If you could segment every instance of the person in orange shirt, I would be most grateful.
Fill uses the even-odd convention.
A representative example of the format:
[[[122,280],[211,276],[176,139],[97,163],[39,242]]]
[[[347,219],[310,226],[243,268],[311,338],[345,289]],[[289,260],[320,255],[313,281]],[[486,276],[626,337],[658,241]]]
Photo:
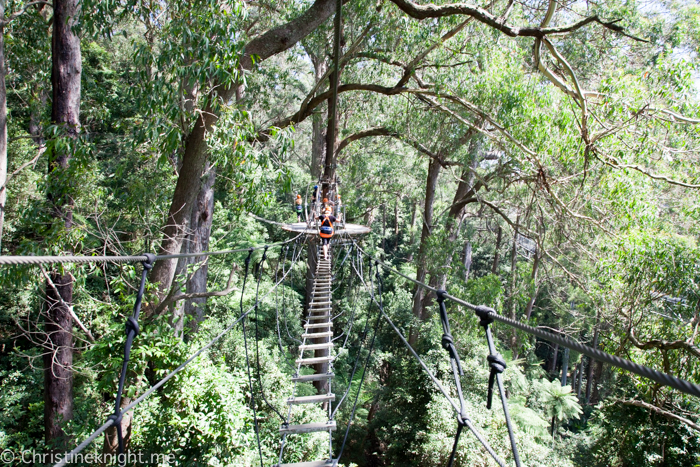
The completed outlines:
[[[332,215],[332,210],[327,207],[323,214],[317,217],[320,222],[319,234],[321,238],[324,255],[325,260],[328,260],[329,248],[329,244],[332,237],[334,233],[333,224],[336,220],[336,217]]]
[[[302,199],[300,194],[296,195],[295,205],[295,209],[297,216],[297,222],[302,222],[302,216],[303,210]]]

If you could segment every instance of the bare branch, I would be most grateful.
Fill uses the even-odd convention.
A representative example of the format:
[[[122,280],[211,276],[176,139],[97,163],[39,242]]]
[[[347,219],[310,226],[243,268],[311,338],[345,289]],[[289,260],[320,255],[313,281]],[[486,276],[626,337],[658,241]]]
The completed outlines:
[[[600,149],[595,148],[593,152],[600,161],[611,167],[619,169],[631,169],[639,172],[653,179],[664,181],[670,184],[692,189],[700,189],[700,184],[691,184],[672,179],[666,176],[656,174],[638,165],[624,164],[614,157],[603,153],[604,158],[598,157],[601,153]]]
[[[685,424],[695,430],[700,432],[700,426],[692,421],[686,418],[680,416],[671,412],[660,408],[656,406],[642,401],[636,400],[619,400],[622,404],[630,406],[634,406],[646,409],[651,411],[657,414],[673,420],[678,421]]]
[[[63,299],[60,294],[56,286],[42,265],[40,265],[41,271],[47,282],[54,290],[61,303],[69,312],[72,318],[83,332],[85,333],[89,341],[94,344],[95,340],[93,336],[89,330],[81,321],[75,313],[72,305],[68,305]]]
[[[427,4],[423,5],[414,3],[410,0],[390,0],[411,17],[419,20],[458,15],[467,15],[511,37],[530,37],[543,38],[548,35],[564,34],[576,31],[592,23],[597,23],[606,28],[624,35],[638,41],[647,42],[646,40],[634,37],[626,33],[623,27],[617,24],[621,19],[609,21],[604,21],[597,15],[587,17],[575,23],[559,27],[518,27],[507,25],[498,18],[484,9],[475,5],[464,3],[457,3],[442,5]]]
[[[38,5],[42,5],[49,6],[53,8],[52,2],[43,1],[39,1],[32,1],[27,3],[18,11],[6,18],[0,20],[0,25],[4,26],[12,21],[26,12],[26,10],[32,6]]]
[[[669,350],[685,350],[692,354],[696,357],[700,358],[700,349],[694,345],[689,343],[685,340],[667,341],[660,339],[654,339],[641,343],[634,334],[634,328],[630,328],[628,335],[629,341],[636,347],[643,350],[657,349],[662,351]]]

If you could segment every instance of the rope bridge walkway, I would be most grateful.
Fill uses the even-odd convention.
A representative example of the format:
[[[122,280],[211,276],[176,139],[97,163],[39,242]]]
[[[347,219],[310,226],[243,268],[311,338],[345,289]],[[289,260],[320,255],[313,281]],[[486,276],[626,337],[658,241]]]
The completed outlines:
[[[507,364],[497,351],[489,326],[495,321],[559,345],[693,396],[700,397],[700,386],[673,376],[607,353],[562,336],[499,315],[491,308],[481,305],[474,305],[405,275],[364,251],[355,240],[346,235],[332,242],[333,248],[346,249],[345,257],[334,272],[332,260],[318,259],[313,276],[313,286],[309,296],[309,307],[300,341],[295,373],[291,377],[295,391],[286,401],[288,408],[286,417],[271,405],[264,393],[260,372],[258,319],[255,320],[255,352],[259,390],[254,386],[246,334],[246,318],[253,312],[257,317],[259,303],[274,292],[288,278],[301,254],[303,232],[289,240],[259,247],[191,254],[123,256],[0,256],[0,265],[26,265],[47,263],[142,262],[143,270],[132,316],[126,322],[127,335],[114,412],[97,430],[63,458],[55,467],[65,466],[111,426],[117,429],[119,454],[125,450],[120,424],[122,416],[144,401],[240,323],[243,331],[252,409],[261,467],[264,467],[256,409],[256,393],[260,394],[265,403],[280,417],[280,449],[277,463],[273,467],[310,467],[337,466],[343,454],[377,336],[383,322],[387,322],[454,410],[458,425],[448,466],[453,466],[461,433],[465,426],[475,436],[497,465],[503,467],[507,465],[494,451],[466,413],[460,378],[463,374],[459,355],[452,336],[445,301],[452,301],[473,311],[484,329],[489,350],[488,361],[490,368],[486,407],[491,408],[495,386],[501,399],[515,466],[522,466],[509,414],[502,376]],[[120,408],[131,347],[139,332],[138,318],[148,272],[155,261],[182,257],[224,255],[247,251],[239,317],[161,380],[124,408]],[[441,342],[449,357],[457,400],[451,397],[447,389],[435,376],[384,310],[382,295],[382,275],[380,271],[399,276],[436,294],[443,331]],[[333,284],[343,273],[348,263],[351,270],[349,280],[356,278],[369,294],[370,304],[364,330],[357,337],[357,354],[345,393],[333,408],[336,395],[330,390],[333,379],[334,341],[344,337],[344,348],[352,332],[355,316],[354,307],[346,329],[335,337],[333,322],[345,312],[333,315]],[[328,459],[299,463],[282,463],[288,436],[321,431],[329,434]],[[337,430],[336,413],[349,394],[362,357],[362,349],[372,326],[372,331],[354,401],[338,456],[333,456],[333,431]],[[279,262],[283,273],[275,272],[276,281],[263,297],[259,297],[259,288],[268,249],[285,246],[284,260]],[[265,250],[257,268],[258,273],[254,305],[244,312],[243,301],[252,253],[260,249]],[[322,404],[328,413],[327,419],[293,425],[292,406],[300,404]],[[297,396],[297,384],[312,382],[321,390],[316,396]],[[287,256],[292,242],[295,246],[291,256],[291,264],[287,266]],[[281,345],[281,335],[278,308],[277,313],[277,330]],[[369,280],[365,280],[364,261],[368,262]],[[310,254],[318,247],[309,243]],[[315,372],[302,371],[313,365]],[[372,315],[372,304],[378,310]],[[285,322],[288,336],[293,339]]]
[[[331,301],[332,296],[331,263],[330,259],[318,259],[310,296],[308,312],[304,326],[305,332],[301,335],[302,343],[299,347],[299,357],[296,361],[297,366],[296,371],[292,378],[294,385],[294,394],[286,401],[289,407],[287,416],[280,428],[282,439],[278,464],[274,467],[315,467],[335,465],[332,460],[332,433],[336,428],[336,422],[331,419],[331,402],[335,400],[335,395],[331,390],[331,383],[334,376],[332,369],[332,363],[334,358],[331,354],[334,344],[330,341],[333,334],[332,310]],[[284,464],[282,462],[287,435],[317,432],[329,432],[329,459],[315,462]],[[291,424],[292,410],[292,405],[321,403],[327,406],[328,412],[328,420],[302,424]],[[326,388],[325,394],[306,396],[296,396],[297,382],[316,382],[321,389]],[[314,366],[316,370],[313,374],[302,374],[301,369],[306,366]],[[307,352],[313,353],[313,357],[305,356]]]

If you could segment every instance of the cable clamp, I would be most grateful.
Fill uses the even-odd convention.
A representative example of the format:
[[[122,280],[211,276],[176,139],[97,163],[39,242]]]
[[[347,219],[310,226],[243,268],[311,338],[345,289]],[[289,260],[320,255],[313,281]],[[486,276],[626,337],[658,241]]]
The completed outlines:
[[[444,333],[442,337],[441,343],[443,348],[448,352],[451,359],[455,361],[459,374],[462,375],[464,374],[461,366],[461,362],[456,348],[454,345],[454,341],[452,335],[448,333]]]
[[[144,269],[149,270],[151,270],[153,266],[157,256],[151,253],[145,253],[143,254],[147,259],[144,261],[142,261],[142,265]]]
[[[494,320],[493,315],[496,315],[496,311],[492,308],[482,305],[478,305],[475,310],[476,315],[480,318],[480,326],[486,327],[491,324]]]
[[[131,331],[135,332],[134,333],[134,337],[138,336],[140,329],[139,325],[136,319],[132,316],[127,318],[125,325],[125,331],[128,336]]]
[[[471,420],[464,410],[461,414],[457,414],[457,418],[458,424],[464,427],[464,426],[468,426],[471,422]]]
[[[491,370],[490,371],[488,386],[487,409],[491,409],[492,404],[493,392],[494,383],[497,375],[503,373],[507,366],[506,363],[501,354],[498,353],[494,354],[488,354],[487,359]]]
[[[447,291],[445,290],[436,290],[437,299],[438,303],[442,303],[446,299]]]
[[[123,414],[121,411],[119,412],[111,415],[107,417],[107,421],[112,420],[113,423],[112,426],[119,427],[121,424]]]

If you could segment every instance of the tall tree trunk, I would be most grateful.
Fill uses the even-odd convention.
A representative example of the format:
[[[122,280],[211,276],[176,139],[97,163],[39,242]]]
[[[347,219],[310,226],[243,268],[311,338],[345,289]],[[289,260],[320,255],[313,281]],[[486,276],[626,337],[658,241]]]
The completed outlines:
[[[526,320],[530,319],[534,306],[536,299],[539,287],[537,283],[537,278],[538,270],[541,258],[538,250],[535,254],[533,261],[531,276],[532,285],[531,286],[531,292],[526,311]]]
[[[325,157],[325,147],[326,131],[325,124],[327,116],[324,114],[323,109],[318,108],[312,117],[312,128],[311,165],[310,169],[312,180],[317,180],[320,175]],[[326,53],[321,53],[317,55],[312,53],[308,53],[314,66],[315,78],[316,84],[323,77],[327,69],[327,65],[324,59]]]
[[[56,268],[49,273],[54,286],[46,284],[46,311],[45,330],[51,351],[44,352],[45,432],[46,443],[58,449],[65,447],[67,440],[62,425],[73,418],[73,376],[72,372],[73,348],[72,320],[69,307],[72,306],[73,280],[71,275]],[[77,138],[80,128],[81,59],[80,40],[73,29],[78,20],[79,0],[53,0],[52,70],[52,122],[61,128],[63,135],[68,138]],[[67,190],[65,175],[70,163],[71,153],[53,152],[49,166],[47,198],[54,217],[62,220],[66,230],[72,229],[72,213],[73,201]]]
[[[468,281],[472,262],[472,246],[470,241],[467,241],[465,245],[464,260],[465,278],[465,282]]]
[[[340,79],[341,70],[339,61],[341,52],[341,33],[340,33],[342,18],[341,12],[342,4],[342,0],[336,0],[337,4],[337,10],[335,16],[334,26],[333,63],[330,64],[332,70],[329,76],[329,88],[331,94],[328,100],[328,125],[326,135],[326,153],[323,176],[324,181],[323,186],[323,197],[327,197],[330,187],[335,178],[337,165],[337,157],[338,133],[339,124],[337,104],[337,91]]]
[[[0,255],[2,251],[2,239],[7,192],[6,186],[8,165],[7,152],[7,120],[6,91],[5,78],[6,74],[5,67],[4,40],[4,25],[0,22]],[[0,0],[0,17],[4,22],[5,14],[5,6],[6,0]]]
[[[426,258],[429,238],[431,235],[432,229],[435,195],[437,182],[441,167],[435,159],[431,159],[429,165],[427,178],[422,230],[418,256],[416,279],[420,282],[425,282],[427,274],[427,263]],[[416,286],[414,293],[413,304],[413,315],[420,321],[424,321],[423,310],[423,300],[425,296],[425,291],[422,287]],[[414,346],[418,337],[418,333],[417,329],[411,328],[409,335],[409,343]]]
[[[445,228],[446,244],[449,250],[445,262],[439,283],[442,289],[446,288],[447,273],[451,266],[454,254],[457,250],[456,245],[456,241],[460,234],[464,216],[466,212],[466,207],[470,204],[476,202],[475,194],[481,185],[475,187],[474,180],[475,180],[474,169],[478,166],[479,156],[478,152],[480,145],[478,139],[472,139],[470,146],[471,160],[470,166],[472,170],[466,168],[462,171],[453,200],[452,204],[448,212],[448,217]]]
[[[556,370],[557,360],[558,356],[559,344],[555,344],[552,359],[550,362],[550,365],[548,371],[550,374],[554,374],[555,370]]]
[[[214,186],[216,175],[216,167],[207,162],[206,166],[207,170],[191,215],[189,232],[182,247],[182,253],[202,253],[208,249],[211,231],[214,203]],[[186,294],[207,292],[208,266],[207,257],[199,256],[200,257],[180,258],[177,264],[176,275],[180,280],[184,280]],[[207,298],[193,298],[175,304],[171,321],[176,336],[184,337],[184,321],[187,316],[192,317],[192,330],[196,331],[199,323],[203,322]],[[188,270],[190,265],[195,265],[196,270],[192,273]]]
[[[514,230],[514,234],[511,251],[511,265],[510,278],[511,280],[509,290],[510,295],[509,302],[509,318],[515,321],[517,310],[516,288],[517,284],[517,248],[518,228],[520,216],[516,215],[516,225]],[[517,332],[515,328],[510,330],[510,341],[509,345],[514,359],[518,359],[518,351]]]
[[[586,404],[590,404],[591,391],[593,379],[593,372],[595,360],[589,357],[589,362],[588,367],[586,389]],[[596,327],[594,333],[593,345],[592,346],[593,348],[597,348],[598,344],[599,333],[597,324],[598,324],[596,319]]]
[[[382,205],[382,243],[381,243],[384,254],[386,257],[386,203],[385,203],[383,204]]]
[[[497,274],[498,270],[499,263],[500,257],[500,251],[502,239],[502,229],[499,224],[497,231],[497,236],[496,247],[494,256],[491,270],[492,274]]]
[[[600,382],[602,378],[603,370],[604,365],[602,361],[595,361],[595,370],[593,376],[593,382],[591,398],[591,403],[594,404],[598,403],[600,400]]]
[[[412,204],[412,211],[410,225],[410,233],[409,246],[413,246],[415,239],[415,232],[414,228],[417,214],[418,204],[415,200]],[[407,259],[408,263],[413,261],[413,252],[412,250]]]
[[[218,119],[218,115],[210,105],[200,112],[191,132],[185,139],[185,148],[182,163],[173,195],[166,224],[162,230],[162,238],[159,250],[160,254],[179,254],[188,230],[193,207],[201,186],[201,178],[204,173],[207,153],[206,133]],[[298,16],[287,23],[278,26],[251,40],[244,48],[240,64],[243,71],[253,70],[253,56],[256,64],[290,48],[313,31],[335,12],[335,0],[316,0],[313,5]],[[175,260],[157,261],[149,276],[152,282],[158,284],[161,295],[171,287],[177,264]],[[218,100],[225,103],[230,101],[238,86],[215,86],[207,99],[211,102]]]
[[[583,373],[583,357],[578,365],[578,371],[577,392],[577,397],[580,401],[582,388]]]
[[[206,177],[203,181],[193,211],[190,222],[191,232],[188,238],[188,251],[192,253],[200,253],[208,250],[212,223],[214,204],[214,185],[216,177],[216,167],[206,163]],[[192,263],[203,263],[186,283],[186,293],[202,293],[207,291],[208,266],[207,257],[192,257]],[[205,319],[206,298],[194,298],[186,301],[185,308],[185,315],[194,317],[194,328]]]
[[[565,348],[564,350],[562,367],[561,382],[561,386],[566,386],[568,373],[569,357],[570,352],[569,348]]]
[[[398,240],[399,230],[399,210],[398,208],[400,197],[397,195],[395,199],[394,210],[394,235],[396,238],[397,245],[399,240],[399,238]]]

